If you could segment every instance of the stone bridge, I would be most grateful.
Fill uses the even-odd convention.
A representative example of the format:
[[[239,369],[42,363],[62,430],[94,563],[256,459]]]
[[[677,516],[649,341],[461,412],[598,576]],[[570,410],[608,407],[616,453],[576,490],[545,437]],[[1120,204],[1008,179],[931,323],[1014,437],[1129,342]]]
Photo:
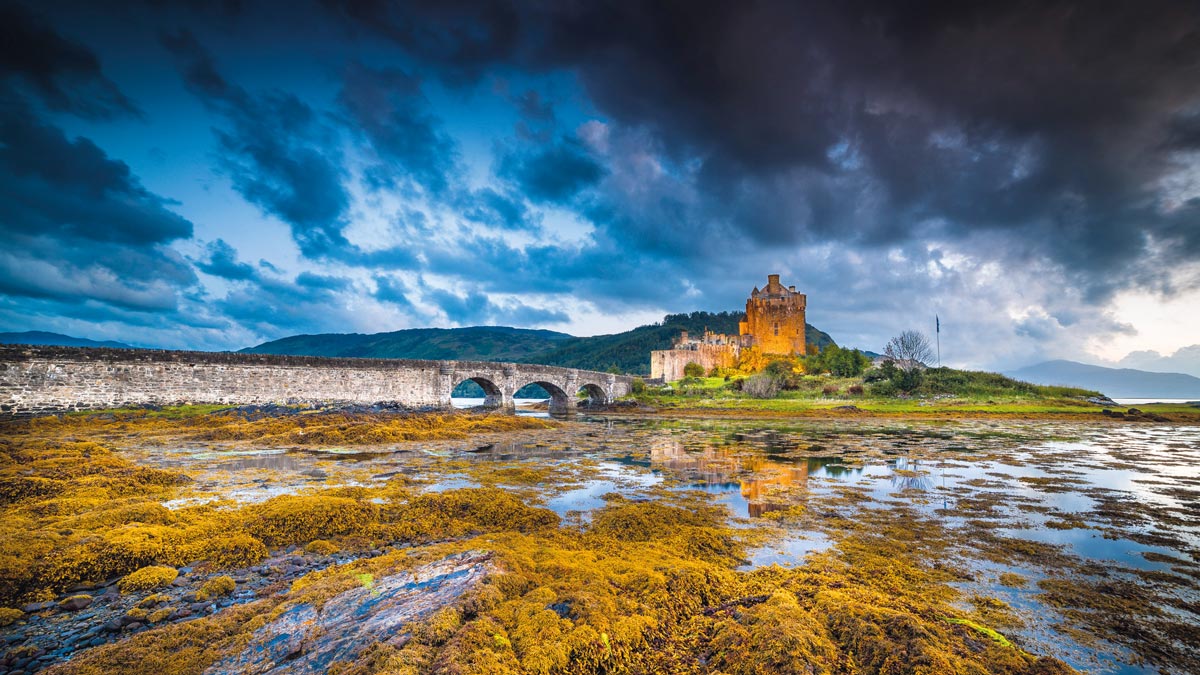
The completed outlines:
[[[19,414],[115,407],[129,405],[305,403],[341,402],[362,403],[394,402],[413,407],[450,408],[453,388],[467,379],[478,383],[486,393],[485,406],[512,410],[515,391],[534,382],[550,393],[550,412],[568,412],[576,407],[580,391],[595,403],[607,403],[630,392],[633,377],[543,365],[465,361],[335,358],[207,352],[10,345],[0,345],[0,413]]]

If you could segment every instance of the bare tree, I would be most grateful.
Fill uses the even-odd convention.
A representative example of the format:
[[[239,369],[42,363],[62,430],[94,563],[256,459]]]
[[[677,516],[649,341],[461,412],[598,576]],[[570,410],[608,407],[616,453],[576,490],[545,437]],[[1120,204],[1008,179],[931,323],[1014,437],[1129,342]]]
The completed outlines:
[[[895,362],[898,367],[904,370],[912,370],[919,367],[923,367],[933,356],[933,350],[926,336],[918,331],[906,330],[889,341],[885,348],[885,356]]]

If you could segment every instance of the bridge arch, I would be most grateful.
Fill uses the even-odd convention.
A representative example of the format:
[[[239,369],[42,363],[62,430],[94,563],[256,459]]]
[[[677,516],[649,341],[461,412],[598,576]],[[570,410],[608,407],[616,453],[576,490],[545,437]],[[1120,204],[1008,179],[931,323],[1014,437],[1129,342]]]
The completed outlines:
[[[606,405],[611,402],[605,389],[602,385],[592,382],[586,382],[579,385],[578,394],[586,393],[587,397],[588,405]]]
[[[536,380],[528,382],[517,388],[518,390],[530,384],[534,384],[544,389],[549,396],[549,411],[553,413],[560,412],[566,412],[570,410],[572,402],[566,389],[560,384],[552,382],[548,380]]]
[[[483,375],[458,375],[452,386],[451,395],[451,404],[456,398],[453,392],[460,389],[465,382],[474,382],[483,392],[483,398],[482,407],[493,408],[500,408],[504,406],[505,400],[504,392],[498,384],[488,377]]]

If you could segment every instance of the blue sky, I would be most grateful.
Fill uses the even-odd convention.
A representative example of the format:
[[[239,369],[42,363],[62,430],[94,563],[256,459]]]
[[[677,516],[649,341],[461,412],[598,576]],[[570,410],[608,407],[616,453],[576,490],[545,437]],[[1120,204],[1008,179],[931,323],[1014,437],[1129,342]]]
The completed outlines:
[[[0,330],[45,330],[166,348],[234,349],[297,333],[390,331],[408,327],[494,324],[555,329],[581,335],[621,331],[679,311],[740,309],[750,288],[775,271],[809,295],[809,320],[844,344],[875,350],[901,329],[931,330],[935,312],[942,317],[943,355],[955,366],[1004,368],[1055,357],[1200,373],[1200,89],[1200,18],[1188,2],[1152,2],[1099,13],[1067,3],[894,6],[865,0],[833,8],[778,2],[561,4],[246,2],[4,3],[0,135]]]

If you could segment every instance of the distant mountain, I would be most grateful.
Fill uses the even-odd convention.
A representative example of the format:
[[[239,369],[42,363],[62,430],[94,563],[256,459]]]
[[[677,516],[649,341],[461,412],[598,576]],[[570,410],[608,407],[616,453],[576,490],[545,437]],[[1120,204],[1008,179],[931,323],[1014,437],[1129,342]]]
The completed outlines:
[[[1005,373],[1011,377],[1041,385],[1065,385],[1100,391],[1113,398],[1163,398],[1200,399],[1200,378],[1180,373],[1162,373],[1123,368],[1119,369],[1091,365],[1065,360],[1053,360]]]
[[[6,332],[0,333],[0,344],[18,344],[64,346],[89,347],[101,347],[127,349],[133,349],[131,345],[113,341],[97,341],[60,334],[41,331],[26,331],[24,332]]]
[[[587,337],[576,337],[552,331],[487,326],[447,329],[413,329],[369,335],[357,334],[330,334],[293,336],[241,350],[246,353],[355,357],[474,360],[534,363],[603,371],[614,367],[625,373],[649,374],[649,351],[669,348],[682,330],[698,335],[706,329],[719,333],[737,334],[741,312],[694,312],[689,314],[666,315],[662,323],[643,326],[622,333]],[[809,325],[807,329],[807,341],[822,347],[834,343],[829,335]]]

